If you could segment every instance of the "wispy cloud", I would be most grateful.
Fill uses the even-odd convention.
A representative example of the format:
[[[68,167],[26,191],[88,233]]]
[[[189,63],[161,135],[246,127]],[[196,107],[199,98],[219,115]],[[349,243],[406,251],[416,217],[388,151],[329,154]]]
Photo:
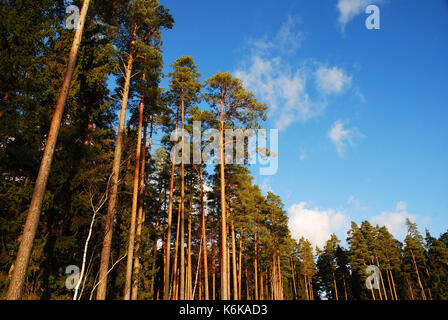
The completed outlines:
[[[341,67],[323,67],[324,64],[312,59],[305,60],[298,64],[293,64],[290,55],[300,48],[305,37],[303,32],[297,30],[298,18],[289,17],[274,35],[268,35],[256,40],[252,39],[248,41],[249,49],[249,55],[244,58],[234,75],[242,80],[246,88],[250,90],[261,100],[270,106],[270,117],[274,120],[275,126],[281,130],[285,129],[293,123],[299,121],[306,121],[323,113],[327,105],[326,95],[330,93],[336,94],[341,93],[351,84],[351,77]],[[311,96],[307,87],[309,79],[318,78],[315,83],[319,90],[317,95]]]
[[[333,125],[328,134],[329,139],[332,141],[336,148],[337,152],[340,157],[344,157],[346,148],[348,146],[354,146],[356,140],[365,136],[355,127],[351,128],[345,128],[346,124],[342,121],[338,119]]]
[[[348,204],[346,205],[352,206],[357,210],[364,211],[368,210],[368,207],[362,204],[362,202],[354,196],[352,195],[350,195],[346,203]]]
[[[316,86],[321,92],[325,94],[340,93],[345,90],[351,85],[352,77],[347,75],[343,69],[336,67],[329,68],[322,66],[317,69],[316,73]]]

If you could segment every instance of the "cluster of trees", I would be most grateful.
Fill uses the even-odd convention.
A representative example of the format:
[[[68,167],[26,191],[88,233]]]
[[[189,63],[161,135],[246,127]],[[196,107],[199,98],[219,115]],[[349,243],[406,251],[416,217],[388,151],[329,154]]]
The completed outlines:
[[[364,221],[359,225],[353,222],[347,236],[348,250],[342,247],[339,240],[335,235],[331,236],[322,249],[316,248],[315,266],[309,252],[312,246],[304,240],[299,241],[298,250],[299,256],[306,257],[301,259],[312,266],[305,275],[313,274],[312,286],[315,294],[328,299],[341,300],[428,300],[432,299],[443,300],[448,299],[448,232],[441,235],[438,239],[431,236],[427,230],[425,239],[419,232],[415,223],[406,220],[408,230],[404,243],[397,241],[385,226],[372,226],[368,221]],[[370,291],[366,284],[366,280],[372,273],[366,269],[370,265],[378,267],[377,282],[377,290],[372,285]]]
[[[169,74],[163,75],[162,30],[173,28],[174,20],[167,9],[155,0],[94,0],[74,1],[81,9],[76,32],[65,28],[67,1],[3,0],[0,5],[0,215],[0,296],[9,299],[303,299],[447,299],[448,233],[435,240],[428,234],[425,242],[411,223],[404,247],[384,228],[373,227],[364,221],[360,227],[353,224],[348,237],[349,251],[342,248],[334,235],[316,256],[309,241],[302,239],[298,242],[291,237],[281,199],[270,191],[265,197],[253,182],[247,166],[225,163],[224,150],[237,142],[225,140],[224,130],[258,128],[267,110],[232,74],[219,72],[201,83],[199,70],[192,57],[181,57],[173,63]],[[193,121],[202,121],[201,131],[212,127],[219,131],[219,162],[216,166],[206,165],[202,159],[193,165],[182,152],[186,130],[192,131]],[[380,290],[366,290],[363,283],[366,277],[365,265],[376,264],[381,269]],[[74,289],[66,289],[66,267],[76,265],[80,271],[74,282]],[[161,89],[160,82],[166,76],[170,87]]]

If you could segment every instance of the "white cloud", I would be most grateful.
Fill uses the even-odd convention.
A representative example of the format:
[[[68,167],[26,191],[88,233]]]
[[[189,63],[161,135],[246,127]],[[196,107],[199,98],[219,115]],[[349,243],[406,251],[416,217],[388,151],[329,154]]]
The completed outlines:
[[[350,76],[346,75],[343,69],[337,67],[329,68],[322,66],[316,71],[316,86],[322,93],[327,94],[336,93],[340,93],[347,88],[350,87],[352,78]]]
[[[303,237],[309,240],[314,246],[316,245],[322,248],[332,233],[334,233],[342,229],[347,229],[349,220],[347,216],[340,212],[337,212],[332,209],[322,210],[318,208],[311,208],[307,202],[300,202],[299,204],[295,204],[288,209],[289,220],[288,224],[293,237],[298,240]]]
[[[410,219],[411,221],[415,221],[417,215],[411,214],[407,211],[407,204],[404,202],[398,202],[396,208],[395,212],[383,212],[379,215],[372,217],[370,220],[372,224],[382,226],[386,226],[389,231],[399,240],[402,241],[406,235],[407,230],[406,223],[406,219]]]
[[[281,130],[298,121],[306,121],[321,114],[325,109],[327,105],[323,92],[334,93],[340,93],[351,84],[351,79],[342,68],[334,67],[320,69],[323,64],[312,60],[306,60],[299,65],[292,65],[290,54],[300,47],[304,37],[302,32],[296,30],[297,19],[290,16],[274,36],[265,35],[263,38],[249,41],[250,55],[243,60],[240,67],[234,73],[235,77],[240,78],[247,89],[251,91],[263,102],[267,103],[269,107],[270,117],[274,119],[276,127]],[[322,84],[322,90],[318,90],[321,94],[311,98],[307,89],[307,79],[315,77],[317,68],[322,70],[317,74],[322,81],[317,82]],[[306,62],[313,61],[309,66]]]
[[[364,12],[367,6],[374,3],[379,3],[384,1],[382,0],[338,0],[337,7],[339,11],[339,15],[338,22],[340,26],[342,31],[344,32],[346,24],[350,21],[356,16]]]
[[[325,103],[317,103],[312,101],[306,91],[306,85],[307,71],[303,69],[299,69],[292,71],[290,66],[282,61],[281,57],[267,58],[258,55],[252,55],[249,61],[250,66],[249,68],[237,70],[234,75],[242,80],[245,87],[253,92],[262,101],[268,104],[271,113],[276,119],[275,125],[280,129],[285,129],[291,124],[296,121],[305,121],[318,115],[325,107]]]
[[[251,46],[253,51],[258,54],[267,53],[269,50],[274,48],[279,50],[283,53],[292,53],[300,47],[305,38],[305,34],[301,31],[297,31],[297,26],[300,20],[296,17],[288,16],[287,20],[283,23],[277,33],[273,36],[266,35],[261,39],[252,39],[248,41]]]
[[[357,128],[345,128],[345,123],[339,120],[334,123],[332,127],[328,133],[328,136],[335,146],[338,153],[340,157],[343,157],[346,149],[347,145],[353,146],[355,139],[363,137]]]

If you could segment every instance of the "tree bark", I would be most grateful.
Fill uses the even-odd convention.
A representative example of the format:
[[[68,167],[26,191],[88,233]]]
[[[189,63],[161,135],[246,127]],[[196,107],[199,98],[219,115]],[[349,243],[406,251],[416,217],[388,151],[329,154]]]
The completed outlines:
[[[14,267],[6,296],[7,300],[21,300],[27,270],[39,221],[43,201],[56,145],[62,118],[76,63],[78,53],[81,42],[85,22],[90,0],[84,0],[78,21],[77,27],[69,56],[67,67],[65,73],[63,82],[56,104],[48,134],[48,136],[34,189],[30,206],[24,227]]]
[[[423,300],[427,300],[425,293],[425,291],[421,281],[418,269],[415,258],[415,256],[412,250],[411,249],[411,253],[413,261],[413,262],[417,276],[418,282],[421,289],[421,292]]]
[[[126,73],[121,108],[119,119],[119,124],[114,155],[112,174],[112,186],[109,200],[109,204],[106,218],[105,233],[102,250],[101,257],[99,277],[99,282],[96,299],[99,300],[106,300],[107,280],[107,276],[111,250],[114,219],[118,192],[119,175],[122,155],[122,147],[124,130],[126,113],[132,69],[134,60],[134,49],[137,30],[137,26],[135,23],[132,37],[129,56],[126,68]]]
[[[180,205],[178,208],[178,215],[176,232],[175,249],[174,255],[173,284],[173,290],[172,299],[177,301],[178,297],[178,271],[177,267],[178,257],[179,240],[180,220],[180,216],[181,214],[180,209]]]
[[[129,235],[128,250],[126,272],[125,278],[124,295],[124,300],[130,300],[132,281],[132,276],[134,255],[135,239],[135,235],[137,220],[138,199],[139,191],[139,183],[141,160],[141,151],[143,115],[144,101],[144,95],[142,95],[139,106],[139,117],[137,139],[136,149],[135,164],[133,182],[133,192],[131,212],[130,231]],[[142,81],[145,81],[145,74],[143,74]]]
[[[174,179],[175,163],[177,139],[177,132],[179,116],[179,108],[178,106],[176,117],[175,138],[172,159],[171,175],[170,184],[169,201],[168,208],[167,231],[167,241],[166,245],[167,251],[165,259],[164,274],[164,279],[163,284],[164,282],[163,300],[169,300],[169,294],[170,272],[169,274],[170,268],[170,257],[171,235],[171,223],[172,217],[173,195]]]
[[[199,167],[200,173],[200,189],[201,205],[202,227],[202,239],[204,248],[203,253],[203,257],[204,263],[203,261],[204,269],[204,294],[205,300],[209,300],[208,274],[207,257],[207,253],[206,230],[206,224],[204,204],[203,191],[203,177],[202,158],[202,154],[200,157],[200,163]]]
[[[147,127],[147,120],[145,116],[142,150],[142,155],[140,163],[139,180],[139,192],[138,194],[139,202],[137,219],[136,236],[135,248],[134,265],[134,278],[133,285],[131,293],[131,300],[137,300],[138,296],[139,274],[141,268],[139,252],[141,243],[141,237],[142,227],[145,220],[145,216],[143,210],[143,205],[144,181],[146,157],[146,149]],[[151,154],[152,137],[153,129],[153,124],[151,120],[150,130],[150,134],[148,152],[149,156],[148,165],[150,164]],[[157,239],[158,219],[157,217],[155,234],[156,241],[155,246],[155,250],[153,254],[155,260],[156,259],[157,247]],[[158,215],[160,212],[160,206],[159,204]]]
[[[221,89],[221,107],[220,130],[220,171],[221,205],[221,300],[227,300],[231,297],[228,296],[228,283],[227,254],[227,236],[226,211],[225,188],[225,175],[224,170],[225,166],[224,149],[224,95]]]

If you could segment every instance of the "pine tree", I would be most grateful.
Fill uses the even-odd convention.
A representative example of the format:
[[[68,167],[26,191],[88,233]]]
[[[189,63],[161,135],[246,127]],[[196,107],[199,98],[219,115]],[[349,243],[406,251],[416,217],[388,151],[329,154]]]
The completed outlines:
[[[227,225],[225,181],[224,156],[224,148],[225,144],[224,137],[224,130],[231,122],[234,126],[238,123],[247,128],[256,127],[259,119],[265,117],[264,113],[267,107],[263,104],[259,103],[252,94],[244,89],[239,79],[234,78],[228,73],[218,73],[206,80],[207,92],[205,96],[206,100],[210,103],[212,111],[219,120],[220,144],[220,160],[221,224],[221,299],[224,300],[230,299],[229,294],[229,290],[227,261],[225,253],[227,249],[227,237],[226,235]]]

